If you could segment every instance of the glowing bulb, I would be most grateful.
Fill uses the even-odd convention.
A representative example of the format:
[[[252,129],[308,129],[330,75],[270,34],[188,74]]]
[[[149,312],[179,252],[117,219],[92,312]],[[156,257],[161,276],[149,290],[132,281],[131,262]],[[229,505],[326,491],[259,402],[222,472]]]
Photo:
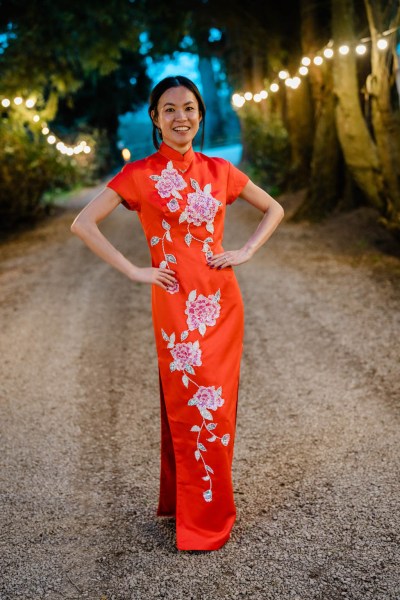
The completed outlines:
[[[122,156],[125,161],[126,161],[130,160],[131,156],[131,153],[128,148],[124,148],[122,151]]]
[[[15,97],[14,100],[14,102],[16,105],[20,105],[23,101],[24,100],[20,97]]]
[[[280,79],[284,80],[288,78],[289,76],[287,71],[283,70],[281,70],[278,75]]]
[[[291,85],[292,89],[297,89],[301,83],[301,79],[298,77],[296,76],[292,78],[292,82]]]
[[[332,49],[330,48],[325,48],[323,52],[324,56],[329,59],[332,58],[334,53]]]
[[[292,87],[292,78],[289,77],[285,79],[285,85],[288,87]]]
[[[35,101],[32,99],[28,99],[25,103],[27,108],[31,108],[35,105]]]
[[[344,56],[345,54],[346,56],[349,52],[349,50],[350,50],[348,45],[343,45],[339,47],[339,53]]]
[[[314,64],[318,66],[320,66],[323,62],[323,60],[321,56],[315,56],[313,60]]]
[[[43,135],[47,135],[49,132],[49,128],[47,127],[43,127],[42,129],[42,133]]]
[[[35,116],[34,114],[33,120],[34,122],[38,122],[40,120],[40,116],[36,114]]]
[[[308,68],[305,66],[301,66],[299,69],[299,73],[304,76],[308,74]]]
[[[54,135],[49,135],[47,138],[48,143],[50,144],[54,144],[56,141],[56,139]]]
[[[270,86],[270,88],[271,92],[276,93],[279,89],[279,85],[276,83],[272,83]]]
[[[311,59],[308,57],[303,57],[301,62],[303,66],[307,66],[306,67],[310,65],[311,63]]]
[[[1,103],[3,107],[7,107],[10,106],[10,100],[6,98],[4,99],[3,99]]]
[[[73,154],[74,153],[72,148],[68,148],[66,149],[66,153],[68,156],[72,156]]]
[[[232,98],[233,105],[237,107],[242,107],[245,101],[244,97],[239,94],[234,94]],[[85,144],[86,146],[86,141]]]
[[[262,90],[260,93],[260,95],[262,99],[266,99],[268,96],[268,92],[266,90]]]
[[[378,40],[377,45],[378,49],[383,50],[384,50],[388,47],[388,43],[386,39],[382,38]]]
[[[250,92],[246,92],[244,95],[245,100],[249,101],[252,100],[253,96],[254,95]]]
[[[257,103],[261,101],[262,99],[260,94],[258,93],[256,93],[253,98],[256,103],[257,101]]]
[[[363,55],[365,54],[367,49],[365,45],[363,44],[358,44],[355,49],[357,54],[359,55]]]
[[[64,143],[60,141],[56,145],[57,151],[58,149],[61,153],[65,148],[65,147]]]

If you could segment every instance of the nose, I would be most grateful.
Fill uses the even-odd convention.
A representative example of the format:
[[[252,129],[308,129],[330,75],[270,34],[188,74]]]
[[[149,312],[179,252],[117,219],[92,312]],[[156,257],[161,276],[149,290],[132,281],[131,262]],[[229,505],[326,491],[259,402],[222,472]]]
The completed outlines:
[[[176,110],[175,115],[175,119],[178,120],[186,120],[185,110]]]

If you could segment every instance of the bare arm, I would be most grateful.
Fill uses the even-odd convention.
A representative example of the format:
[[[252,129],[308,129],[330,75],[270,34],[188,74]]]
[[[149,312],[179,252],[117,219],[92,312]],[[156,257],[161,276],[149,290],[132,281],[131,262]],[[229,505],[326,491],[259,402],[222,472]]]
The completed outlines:
[[[227,266],[233,266],[241,264],[249,260],[253,255],[271,236],[283,218],[284,214],[284,209],[275,199],[262,189],[249,180],[239,196],[264,213],[264,215],[256,230],[241,249],[234,251],[227,251],[223,253],[214,255],[207,263],[214,268],[223,268]]]
[[[105,218],[118,206],[121,201],[121,197],[112,189],[106,187],[103,191],[94,198],[76,217],[71,226],[71,231],[81,239],[95,254],[134,281],[152,284],[155,284],[165,289],[176,281],[173,271],[169,269],[153,268],[142,268],[138,267],[132,263],[108,241],[98,228],[97,224]]]

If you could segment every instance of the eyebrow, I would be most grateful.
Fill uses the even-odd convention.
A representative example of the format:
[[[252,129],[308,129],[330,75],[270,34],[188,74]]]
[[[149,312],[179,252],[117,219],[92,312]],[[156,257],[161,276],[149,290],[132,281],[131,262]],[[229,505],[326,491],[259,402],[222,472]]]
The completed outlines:
[[[167,102],[163,105],[164,107],[168,105],[172,106],[175,106],[175,104],[171,102]],[[194,101],[190,100],[192,101],[188,101],[185,103],[184,104],[185,107],[186,105],[194,103]]]

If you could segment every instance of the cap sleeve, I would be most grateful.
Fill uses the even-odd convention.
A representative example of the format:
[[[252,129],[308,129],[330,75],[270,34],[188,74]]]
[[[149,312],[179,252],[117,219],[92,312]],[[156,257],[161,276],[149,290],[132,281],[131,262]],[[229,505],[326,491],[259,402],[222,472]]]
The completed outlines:
[[[231,204],[235,201],[249,180],[249,178],[246,174],[241,171],[231,163],[229,161],[229,166],[227,186],[227,190],[226,203]]]
[[[126,163],[123,167],[120,172],[115,175],[105,186],[112,189],[123,199],[121,203],[129,210],[133,210],[140,211],[140,196],[138,187],[136,181],[134,163]]]

